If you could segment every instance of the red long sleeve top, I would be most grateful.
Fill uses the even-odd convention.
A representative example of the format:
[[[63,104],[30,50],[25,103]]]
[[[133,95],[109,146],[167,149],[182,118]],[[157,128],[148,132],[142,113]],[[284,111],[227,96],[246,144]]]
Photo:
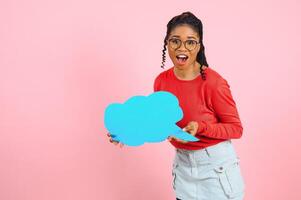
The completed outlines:
[[[213,69],[209,68],[205,68],[206,80],[204,80],[199,76],[192,80],[180,80],[174,73],[174,67],[172,67],[162,72],[155,78],[154,85],[154,91],[167,91],[172,93],[178,98],[180,107],[182,108],[183,114],[183,118],[176,123],[179,127],[183,128],[191,121],[196,121],[199,125],[196,136],[200,141],[183,143],[172,140],[171,143],[174,147],[189,150],[195,150],[204,148],[226,140],[240,138],[242,135],[243,129],[236,106],[236,104],[231,94],[230,87],[225,79]]]

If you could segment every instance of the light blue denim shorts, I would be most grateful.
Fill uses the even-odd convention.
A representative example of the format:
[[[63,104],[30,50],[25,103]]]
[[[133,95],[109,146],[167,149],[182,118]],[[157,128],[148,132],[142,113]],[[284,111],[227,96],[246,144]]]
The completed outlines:
[[[228,140],[200,150],[192,150],[176,149],[176,151],[172,169],[172,184],[176,197],[182,200],[226,200],[230,199],[235,200],[242,200],[244,196],[245,183],[239,165],[239,158],[236,154],[234,147],[230,139]]]

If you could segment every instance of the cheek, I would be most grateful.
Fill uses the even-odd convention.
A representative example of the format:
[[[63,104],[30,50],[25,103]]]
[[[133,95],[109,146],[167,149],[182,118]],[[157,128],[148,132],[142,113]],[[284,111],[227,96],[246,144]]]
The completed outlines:
[[[198,53],[192,53],[190,56],[190,61],[192,62],[196,60],[197,54]]]
[[[168,48],[168,54],[170,58],[174,59],[175,57],[175,52],[172,50]]]
[[[191,53],[191,56],[192,60],[196,60],[199,50],[199,48],[196,49],[196,50]]]

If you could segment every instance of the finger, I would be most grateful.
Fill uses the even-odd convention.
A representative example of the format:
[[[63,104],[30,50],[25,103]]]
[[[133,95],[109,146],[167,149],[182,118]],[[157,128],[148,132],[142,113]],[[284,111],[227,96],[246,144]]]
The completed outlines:
[[[197,128],[196,128],[192,130],[192,134],[195,135],[196,135],[197,131]]]
[[[117,135],[112,135],[108,133],[107,135],[110,139],[114,139],[116,136]]]
[[[123,143],[120,143],[120,148],[121,148],[125,145]]]
[[[179,142],[182,143],[187,143],[187,141],[179,139],[175,139]]]
[[[117,135],[111,134],[110,133],[110,137],[115,138],[116,136]]]
[[[114,144],[118,144],[119,142],[114,140],[111,138],[110,137],[110,142]]]
[[[176,138],[178,141],[179,142],[183,143],[187,143],[188,141],[182,139]]]
[[[172,136],[169,136],[168,139],[169,141],[176,140],[176,138]]]
[[[184,131],[188,133],[190,133],[191,129],[186,128],[182,131]]]
[[[188,125],[182,129],[183,131],[188,132],[190,130],[191,130],[192,127],[189,125]]]
[[[193,130],[193,126],[192,125],[188,125],[186,128],[187,131],[191,130],[192,128]]]

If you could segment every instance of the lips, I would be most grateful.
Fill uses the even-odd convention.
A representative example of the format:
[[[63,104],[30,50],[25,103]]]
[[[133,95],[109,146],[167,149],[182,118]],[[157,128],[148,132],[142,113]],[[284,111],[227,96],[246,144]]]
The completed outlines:
[[[188,58],[188,56],[184,54],[180,54],[176,55],[177,60],[179,63],[180,64],[185,64],[185,63]]]

